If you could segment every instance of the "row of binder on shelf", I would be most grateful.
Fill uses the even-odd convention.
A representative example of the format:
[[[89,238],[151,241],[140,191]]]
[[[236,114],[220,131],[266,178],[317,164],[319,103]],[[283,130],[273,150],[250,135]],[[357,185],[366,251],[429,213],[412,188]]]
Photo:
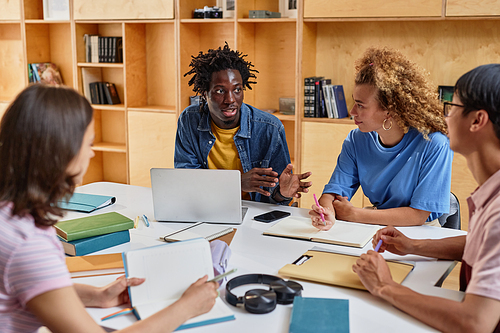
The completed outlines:
[[[85,34],[84,37],[86,62],[99,63],[123,63],[123,46],[122,37],[103,37],[98,35],[90,34]]]
[[[330,80],[321,76],[319,77],[308,77],[304,79],[304,117],[317,118],[343,118],[348,117],[348,113],[343,86],[341,85],[332,85]]]

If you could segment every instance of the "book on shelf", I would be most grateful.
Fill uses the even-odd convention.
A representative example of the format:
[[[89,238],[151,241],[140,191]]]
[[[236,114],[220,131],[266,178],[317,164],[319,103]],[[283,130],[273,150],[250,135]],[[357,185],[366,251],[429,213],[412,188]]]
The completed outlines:
[[[58,68],[55,64],[49,62],[47,63],[34,63],[30,64],[32,71],[32,75],[33,82],[41,82],[46,84],[57,85],[63,85],[63,81],[60,72]]]
[[[84,238],[106,234],[126,230],[133,228],[134,224],[133,220],[117,212],[110,212],[102,214],[89,216],[75,219],[60,221],[54,225],[57,233],[60,237],[66,241],[71,241]]]
[[[105,93],[107,104],[115,105],[116,104],[120,104],[121,102],[115,86],[114,83],[105,82],[103,88]]]
[[[317,298],[298,296],[294,298],[290,320],[289,333],[305,333],[309,332],[320,333],[349,333],[349,299]]]
[[[97,35],[91,35],[90,40],[91,38],[91,62],[94,63],[98,63],[99,61],[99,36]]]
[[[210,241],[218,239],[225,241],[229,246],[231,242],[237,229],[236,228],[218,225],[215,225],[202,222],[199,222],[187,227],[186,227],[174,232],[159,238],[167,242],[173,242],[187,240],[202,237]]]
[[[327,284],[357,289],[366,290],[357,274],[352,271],[352,267],[360,257],[348,254],[336,253],[332,251],[317,249],[313,249],[308,251],[298,258],[293,263],[284,265],[278,272],[279,275],[284,277]],[[414,262],[410,262],[392,261],[388,260],[387,263],[393,280],[397,283],[401,283],[412,270],[415,264]]]
[[[362,248],[370,241],[379,228],[379,226],[337,220],[330,230],[326,231],[319,230],[312,225],[310,218],[290,216],[280,221],[264,231],[264,235],[292,238],[324,243],[356,247]]]
[[[130,300],[135,314],[138,319],[144,319],[158,312],[178,300],[190,285],[206,274],[210,280],[214,277],[210,247],[209,242],[202,238],[189,240],[128,251],[123,253],[123,261],[127,277],[146,277],[145,282],[141,285],[129,287]],[[190,319],[180,326],[178,330],[212,324],[235,319],[234,315],[229,307],[217,296],[214,307],[207,313]],[[167,286],[164,281],[168,281]]]
[[[99,103],[97,104],[107,104],[105,95],[104,90],[104,86],[103,82],[97,82],[98,98]]]
[[[104,275],[117,274],[121,274],[125,272],[121,253],[95,255],[72,257],[66,257],[66,264],[72,278]]]
[[[329,84],[331,84],[331,79],[322,79],[317,82],[319,82],[318,86],[317,97],[318,100],[317,105],[316,117],[320,118],[324,118],[327,117],[327,113],[326,109],[325,98],[324,94],[323,87]]]
[[[93,102],[98,100],[96,98],[94,91],[94,98],[92,98],[91,84],[94,82],[98,82],[102,81],[102,69],[100,68],[88,67],[83,67],[82,70],[82,84],[84,92],[84,96],[93,104],[98,104]]]
[[[130,241],[130,236],[128,230],[121,231],[105,234],[91,237],[83,238],[72,241],[66,241],[60,237],[58,238],[61,240],[64,251],[67,255],[76,256],[83,256],[95,252],[126,243]]]
[[[331,103],[331,93],[330,86],[332,85],[323,85],[322,87],[323,91],[324,101],[325,102],[326,114],[328,118],[335,118]]]
[[[58,206],[63,209],[82,212],[89,213],[96,210],[113,204],[116,202],[116,197],[110,196],[99,195],[83,193],[74,193],[68,201],[64,199],[58,201]]]
[[[334,85],[332,86],[333,94],[335,99],[336,107],[338,115],[338,118],[344,118],[348,117],[348,113],[345,96],[344,94],[344,90],[342,85]]]
[[[101,36],[93,34],[86,34],[83,36],[85,47],[85,58],[86,62],[109,63],[123,63],[123,41],[122,37]]]

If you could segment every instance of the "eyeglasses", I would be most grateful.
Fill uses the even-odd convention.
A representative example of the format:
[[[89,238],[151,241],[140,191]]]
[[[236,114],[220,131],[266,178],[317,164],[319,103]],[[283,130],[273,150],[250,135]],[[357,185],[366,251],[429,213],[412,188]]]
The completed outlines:
[[[443,113],[446,118],[449,114],[452,106],[461,107],[466,107],[463,105],[456,104],[449,102],[444,102],[443,109]]]

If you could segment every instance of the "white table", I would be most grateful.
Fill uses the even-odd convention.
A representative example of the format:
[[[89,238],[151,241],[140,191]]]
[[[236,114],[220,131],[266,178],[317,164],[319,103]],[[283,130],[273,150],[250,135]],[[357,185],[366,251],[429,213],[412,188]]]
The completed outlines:
[[[254,216],[279,207],[273,205],[244,201],[244,205],[249,207],[243,223],[236,226],[237,231],[231,245],[232,254],[228,267],[239,269],[234,276],[250,273],[260,273],[276,275],[279,269],[286,264],[291,263],[312,247],[317,246],[351,254],[361,254],[372,248],[371,241],[362,249],[261,235],[263,231],[272,225],[252,220]],[[435,332],[435,330],[423,324],[384,301],[373,296],[369,292],[299,281],[304,286],[303,297],[319,297],[349,299],[350,332],[360,332],[380,333],[395,332]],[[154,221],[151,188],[103,182],[78,187],[76,192],[116,196],[117,202],[113,205],[99,210],[91,214],[99,214],[111,211],[116,211],[132,219],[143,214],[149,217],[151,225],[148,229],[141,220],[137,228],[130,230],[131,242],[94,253],[92,254],[114,253],[161,244],[159,237],[187,225],[182,223],[162,223]],[[268,314],[258,315],[247,313],[243,308],[231,307],[237,320],[191,329],[192,332],[288,332],[289,323],[292,305],[278,305],[275,311]],[[417,262],[415,267],[402,284],[420,293],[460,300],[464,293],[435,287],[436,282],[454,265],[452,261],[438,261],[416,256],[408,256],[403,259]],[[411,238],[439,238],[467,234],[463,231],[424,226],[398,228]],[[120,308],[96,309],[87,310],[96,321],[106,327],[118,329],[129,325],[136,320],[132,315],[123,316],[101,322],[100,318],[118,310]],[[74,279],[78,283],[86,283],[96,285],[105,285],[117,277],[109,275],[105,276]],[[295,216],[308,216],[308,209],[280,206],[279,209],[289,211]],[[83,213],[69,212],[64,219],[69,219],[89,215]],[[233,291],[238,295],[242,295],[253,286],[242,286]],[[402,259],[402,257],[387,253],[386,259]],[[225,288],[221,287],[219,292],[224,300]]]

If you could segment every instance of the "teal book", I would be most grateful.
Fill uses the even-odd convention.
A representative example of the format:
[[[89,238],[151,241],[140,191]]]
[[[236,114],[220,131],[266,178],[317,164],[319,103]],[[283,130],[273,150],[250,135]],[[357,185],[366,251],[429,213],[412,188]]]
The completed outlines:
[[[130,241],[130,236],[128,230],[124,230],[118,232],[80,239],[68,242],[61,238],[60,239],[65,252],[67,255],[76,256],[81,256],[122,244]]]
[[[290,321],[289,333],[349,333],[349,301],[345,299],[317,298],[299,297],[295,297]]]
[[[66,241],[70,241],[121,231],[130,229],[134,227],[134,221],[127,217],[116,212],[111,212],[102,214],[95,215],[74,219],[61,221],[55,224],[54,227],[56,229],[57,235]]]
[[[96,195],[92,194],[78,193],[74,193],[71,198],[67,201],[63,199],[58,202],[58,206],[63,209],[81,212],[89,213],[101,208],[108,206],[116,202],[116,198],[111,196]]]

